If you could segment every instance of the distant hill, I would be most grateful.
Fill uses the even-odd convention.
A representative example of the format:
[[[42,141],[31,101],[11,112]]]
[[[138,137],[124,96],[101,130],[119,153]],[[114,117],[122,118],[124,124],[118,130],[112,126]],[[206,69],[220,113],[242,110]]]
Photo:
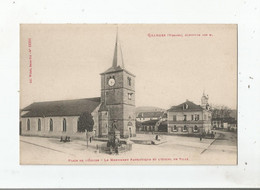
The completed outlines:
[[[151,112],[160,111],[164,111],[166,110],[158,107],[146,106],[142,106],[144,107],[136,107],[136,111],[135,109],[136,113],[137,116],[139,114],[137,113],[144,112]]]

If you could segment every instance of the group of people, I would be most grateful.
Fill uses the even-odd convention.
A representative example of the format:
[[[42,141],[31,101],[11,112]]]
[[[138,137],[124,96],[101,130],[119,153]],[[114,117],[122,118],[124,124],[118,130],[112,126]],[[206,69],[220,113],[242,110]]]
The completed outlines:
[[[70,137],[67,136],[63,139],[62,135],[60,141],[61,142],[70,142],[70,140],[71,142]]]
[[[212,131],[207,133],[205,132],[201,133],[199,137],[200,139],[200,141],[203,141],[201,140],[207,136],[211,138],[215,138],[216,132],[215,133]]]

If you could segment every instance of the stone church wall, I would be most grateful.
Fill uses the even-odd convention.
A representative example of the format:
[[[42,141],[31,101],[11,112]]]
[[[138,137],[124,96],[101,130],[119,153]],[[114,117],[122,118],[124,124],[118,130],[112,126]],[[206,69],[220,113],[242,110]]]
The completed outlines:
[[[39,117],[21,118],[21,125],[22,123],[21,130],[21,135],[30,136],[54,137],[56,137],[60,138],[62,135],[63,137],[68,136],[72,138],[70,139],[86,139],[86,133],[84,132],[78,132],[77,129],[77,124],[79,116],[67,116],[63,117]],[[92,114],[94,122],[93,131],[92,135],[98,135],[98,115],[97,108]],[[66,119],[66,131],[63,131],[63,119]],[[53,122],[53,131],[50,130],[50,122],[51,118]],[[28,118],[30,121],[30,130],[27,130],[27,124]],[[38,128],[38,121],[39,119],[41,124],[40,131]]]
[[[42,136],[51,137],[56,137],[74,135],[72,134],[77,133],[77,124],[78,116],[70,116],[68,117],[36,117],[26,118],[22,118],[22,135]],[[63,131],[63,122],[64,118],[66,121],[66,131]],[[51,118],[53,122],[53,129],[51,132],[50,127],[50,122]],[[27,124],[28,118],[30,121],[30,130],[27,130]],[[38,120],[42,121],[41,122],[41,128],[39,131],[38,126]]]

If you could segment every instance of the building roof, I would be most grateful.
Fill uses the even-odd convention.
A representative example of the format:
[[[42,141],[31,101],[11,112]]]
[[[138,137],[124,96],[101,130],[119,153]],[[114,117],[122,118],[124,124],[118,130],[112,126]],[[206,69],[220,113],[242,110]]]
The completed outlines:
[[[183,111],[181,112],[186,111],[201,111],[204,109],[201,106],[194,103],[188,100],[187,101],[183,103],[176,106],[172,106],[168,111]]]
[[[113,67],[122,67],[120,68],[124,69],[124,63],[123,56],[122,52],[121,45],[119,42],[118,35],[118,29],[117,31],[116,40],[114,52],[113,63]]]
[[[21,116],[23,117],[40,117],[61,116],[78,116],[82,114],[83,112],[87,112],[92,113],[100,104],[100,100],[101,102],[100,96],[95,98],[78,99],[72,100],[51,101],[43,102],[36,102],[31,104],[23,109],[21,110],[24,111],[29,111]]]
[[[164,115],[164,112],[140,112],[137,117],[140,118],[156,118],[160,117]]]
[[[154,125],[160,120],[149,120],[144,122],[143,121],[142,125]]]
[[[115,46],[113,60],[112,67],[111,67],[104,72],[100,74],[114,73],[112,72],[115,72],[124,71],[133,76],[136,76],[134,75],[130,72],[125,69],[124,64],[123,54],[122,52],[121,45],[120,45],[118,37],[118,33],[117,33]]]

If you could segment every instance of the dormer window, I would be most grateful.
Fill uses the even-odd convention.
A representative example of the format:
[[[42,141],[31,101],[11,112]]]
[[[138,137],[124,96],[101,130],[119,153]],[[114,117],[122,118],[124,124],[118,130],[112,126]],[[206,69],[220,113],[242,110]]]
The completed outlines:
[[[183,104],[183,110],[188,109],[188,104],[184,103],[186,104]]]

